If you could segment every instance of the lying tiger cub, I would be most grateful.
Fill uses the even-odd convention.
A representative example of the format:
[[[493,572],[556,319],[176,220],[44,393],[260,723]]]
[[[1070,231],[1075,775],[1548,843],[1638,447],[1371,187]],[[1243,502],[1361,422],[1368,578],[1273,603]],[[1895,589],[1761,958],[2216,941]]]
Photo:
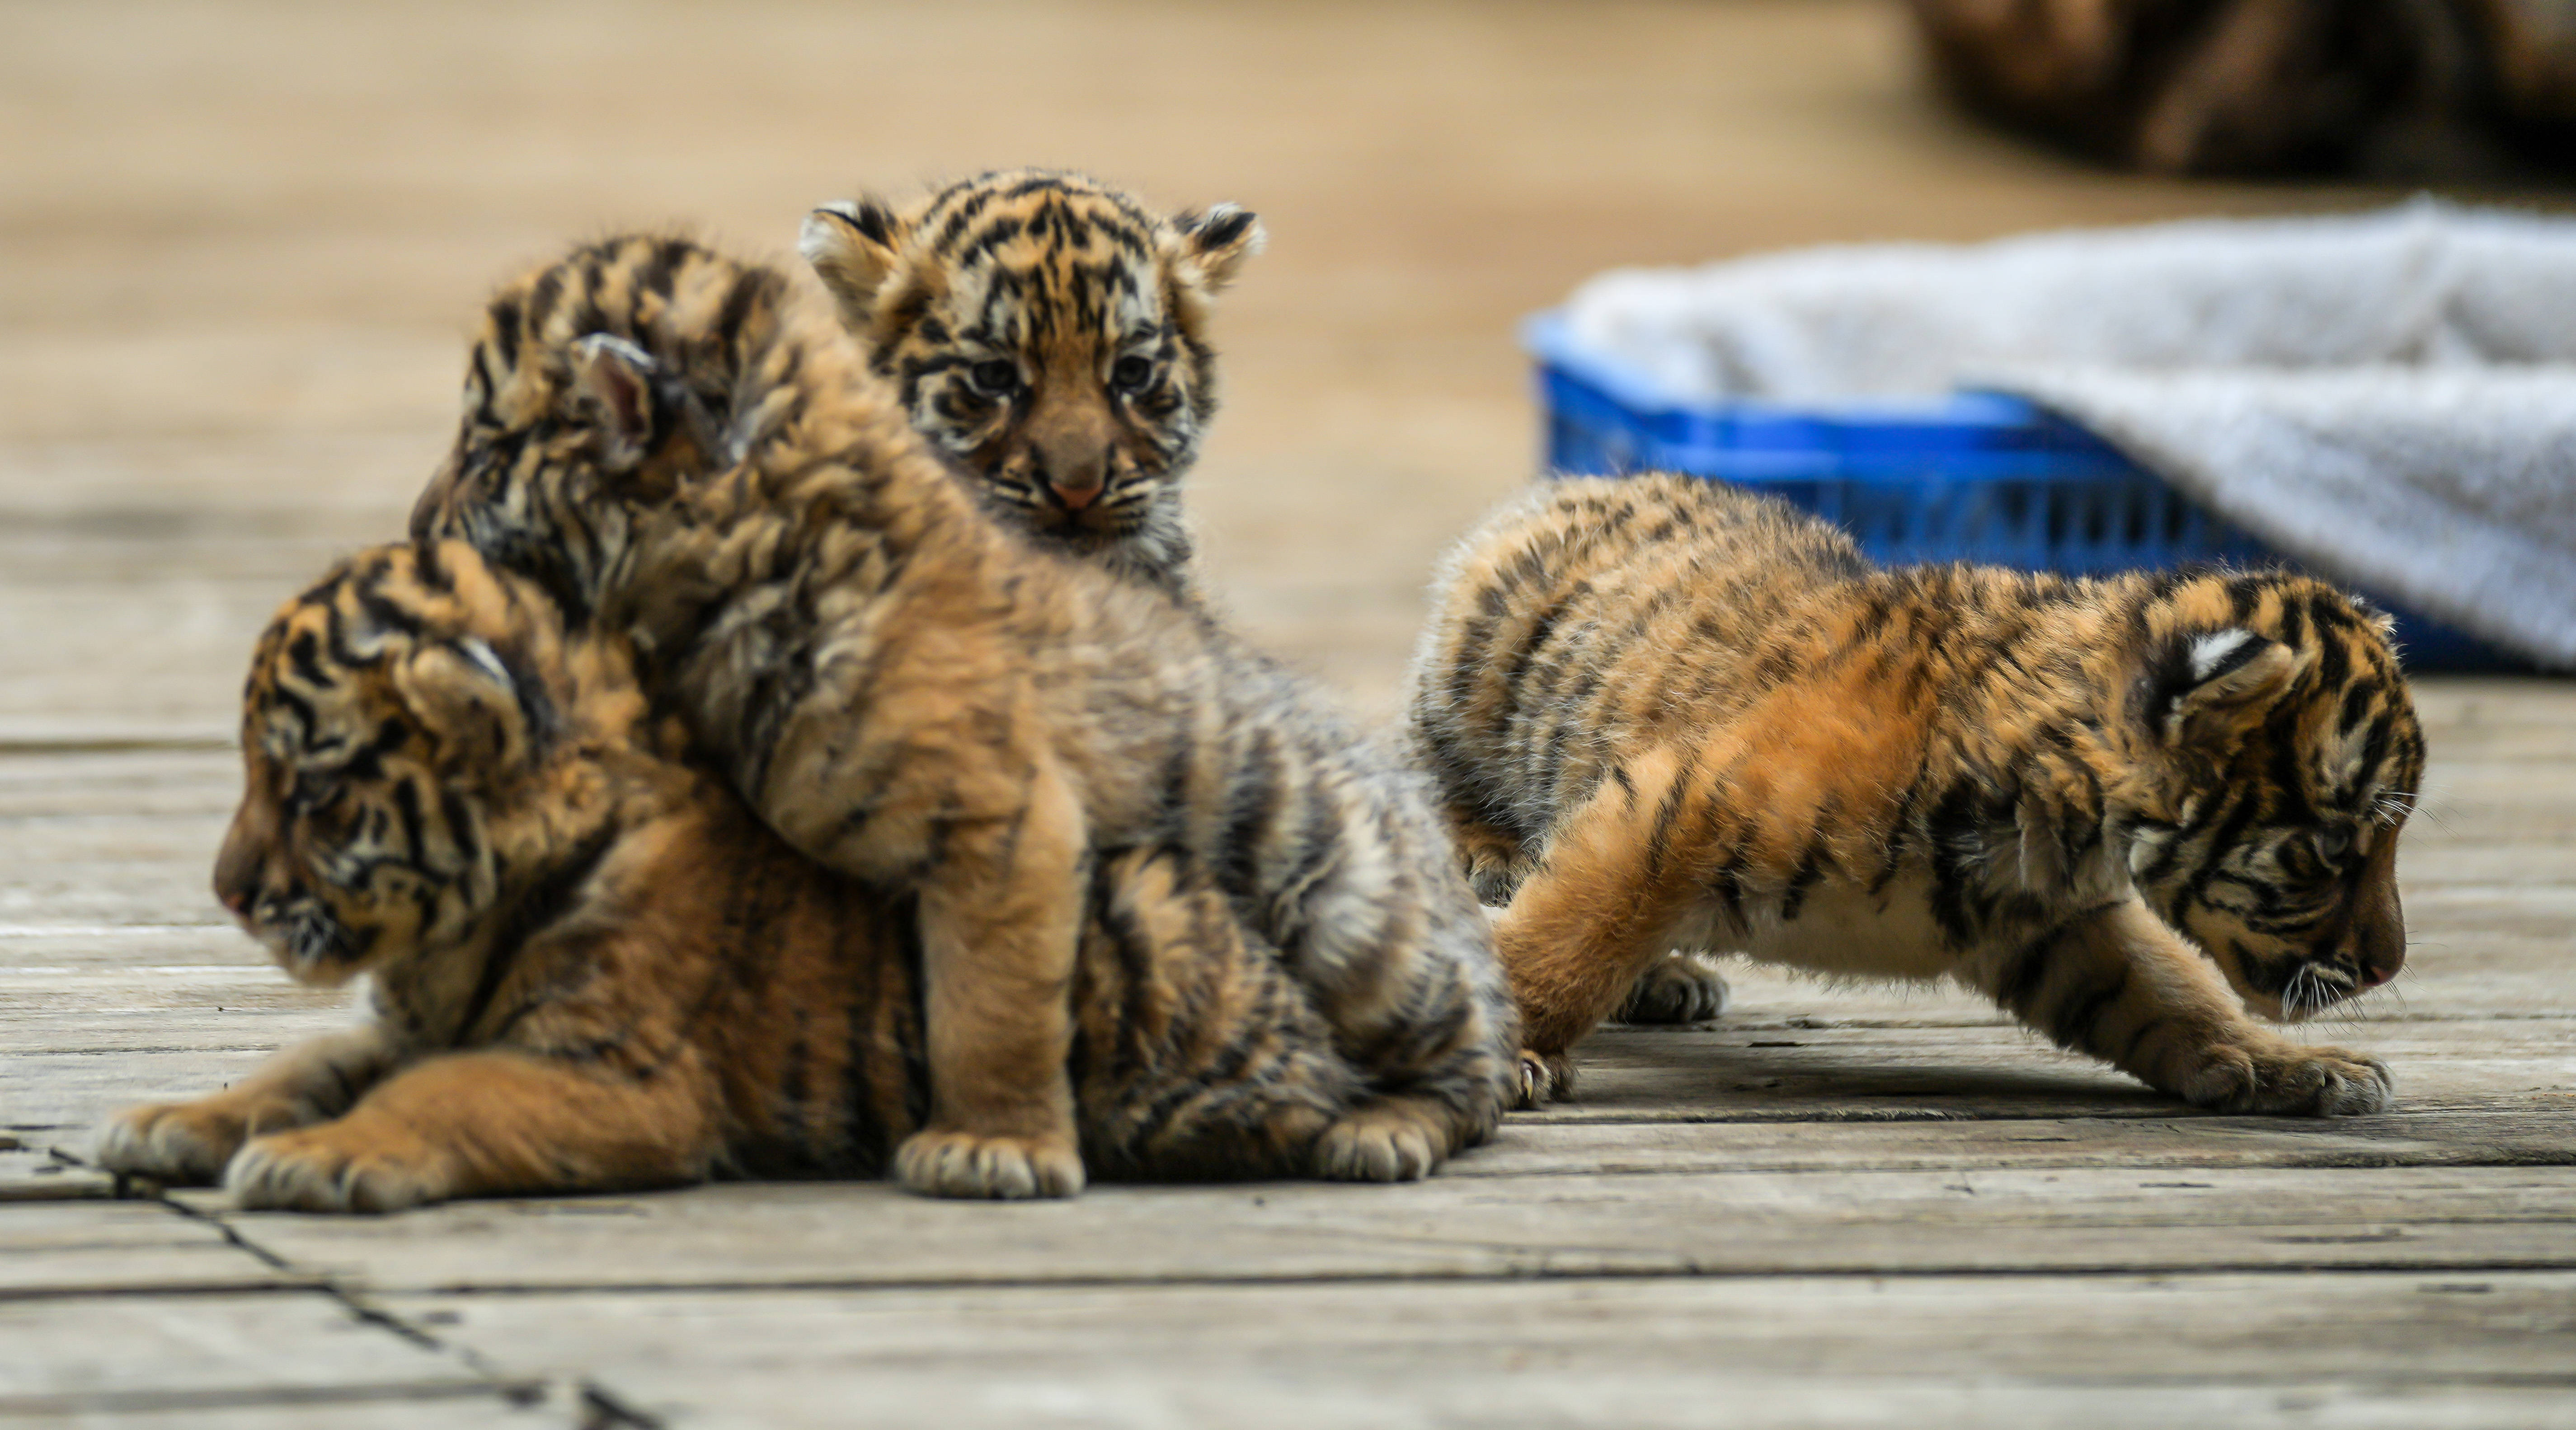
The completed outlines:
[[[1639,970],[1676,948],[1743,955],[1838,976],[1955,981],[1981,990],[2031,1028],[2195,1104],[2243,1113],[2355,1114],[2390,1104],[2388,1070],[2356,1052],[2293,1043],[2247,1019],[2243,1008],[2291,1021],[2392,979],[2405,958],[2395,850],[2424,772],[2424,741],[2382,617],[2314,578],[2284,573],[2150,572],[2083,580],[1960,565],[1877,568],[1834,526],[1781,503],[1682,475],[1556,482],[1495,514],[1448,557],[1416,666],[1412,727],[1482,893],[1508,903],[1495,936],[1525,1018],[1524,1098],[1541,1101],[1568,1088],[1570,1048],[1612,1009]]]
[[[372,974],[374,1019],[357,1030],[304,1043],[214,1097],[128,1110],[106,1130],[100,1160],[115,1171],[186,1183],[223,1179],[247,1207],[380,1212],[460,1197],[664,1186],[718,1175],[875,1175],[930,1105],[914,902],[827,874],[767,831],[722,783],[663,752],[678,741],[649,718],[622,641],[570,636],[542,591],[450,541],[364,552],[283,609],[256,648],[243,734],[248,786],[216,864],[217,895],[300,982],[329,985]],[[1364,1084],[1276,953],[1244,931],[1229,901],[1176,857],[1147,850],[1100,863],[1069,991],[1076,1031],[1070,1062],[1083,1160],[1099,1172],[1169,1177],[1309,1175],[1318,1137],[1358,1100]]]

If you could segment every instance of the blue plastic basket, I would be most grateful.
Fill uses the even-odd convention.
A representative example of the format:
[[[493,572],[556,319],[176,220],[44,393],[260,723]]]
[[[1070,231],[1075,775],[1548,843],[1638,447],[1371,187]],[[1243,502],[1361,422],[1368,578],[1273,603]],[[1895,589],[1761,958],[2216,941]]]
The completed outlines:
[[[1774,495],[1845,526],[1871,558],[1888,564],[1964,560],[2075,574],[2098,574],[2203,561],[2269,565],[2289,560],[2178,491],[2089,431],[2017,397],[1967,392],[1942,399],[1798,405],[1751,401],[1679,406],[1643,380],[1579,348],[1556,313],[1541,313],[1523,324],[1523,344],[1538,360],[1548,468],[1562,474],[1603,475],[1662,469],[1713,478]],[[2412,671],[2529,670],[2531,663],[2374,594],[2374,602],[2396,613],[2404,662]]]

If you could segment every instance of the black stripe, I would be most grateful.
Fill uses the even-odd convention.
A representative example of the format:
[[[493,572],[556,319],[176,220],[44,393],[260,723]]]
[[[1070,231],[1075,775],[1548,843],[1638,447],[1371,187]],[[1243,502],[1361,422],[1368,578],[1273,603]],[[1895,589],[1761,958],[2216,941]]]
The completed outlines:
[[[487,947],[486,960],[453,1035],[460,1045],[471,1039],[474,1028],[481,1023],[499,989],[527,942],[570,913],[581,888],[616,843],[619,831],[610,825],[589,836],[572,851],[572,856],[519,899]]]
[[[738,273],[717,316],[713,328],[713,336],[727,357],[738,357],[740,333],[756,305],[769,296],[772,275],[766,269],[750,268]]]
[[[2106,983],[2097,983],[2077,1001],[2070,1004],[2066,996],[2061,997],[2045,1031],[2061,1046],[2100,1055],[2100,1044],[2091,1035],[2104,1013],[2124,995],[2130,978],[2130,970],[2127,964],[2116,965],[2115,976]]]
[[[493,342],[498,351],[503,372],[513,371],[516,367],[522,313],[517,303],[508,298],[494,300],[489,313],[493,335]],[[538,284],[538,294],[548,306],[552,300],[552,291],[546,282],[554,276],[551,272]],[[537,316],[539,297],[532,296],[529,315],[533,321]],[[487,391],[498,391],[488,372],[486,378]],[[475,357],[476,367],[481,368],[481,351],[478,345]]]
[[[407,860],[416,867],[427,868],[424,858],[426,844],[423,811],[416,782],[408,777],[394,782],[392,798],[404,830]]]

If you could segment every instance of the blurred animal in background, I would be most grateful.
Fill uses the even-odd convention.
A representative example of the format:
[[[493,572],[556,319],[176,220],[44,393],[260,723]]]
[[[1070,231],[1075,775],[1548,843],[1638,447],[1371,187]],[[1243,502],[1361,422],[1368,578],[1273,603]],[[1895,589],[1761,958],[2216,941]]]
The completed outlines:
[[[850,334],[776,268],[737,262],[680,238],[633,234],[583,246],[501,290],[472,346],[457,443],[414,511],[415,537],[464,537],[491,560],[535,578],[577,622],[632,634],[650,662],[645,684],[772,830],[827,868],[919,897],[932,1098],[928,1124],[896,1149],[896,1175],[918,1191],[974,1196],[1072,1195],[1084,1180],[1065,1065],[1075,1030],[1065,998],[1089,887],[1099,868],[1135,852],[1167,851],[1218,888],[1309,996],[1368,1087],[1317,1143],[1321,1174],[1365,1181],[1415,1178],[1491,1133],[1510,1094],[1516,1022],[1482,913],[1457,869],[1420,779],[1311,687],[1155,587],[1031,545],[995,522],[904,419]]]
[[[110,1169],[178,1183],[226,1179],[244,1206],[380,1212],[459,1197],[635,1188],[730,1176],[875,1175],[927,1114],[929,1087],[919,930],[912,900],[828,874],[766,831],[722,782],[676,757],[680,732],[650,717],[622,638],[571,633],[534,583],[487,567],[468,545],[387,546],[354,557],[282,610],[258,644],[242,733],[248,785],[216,866],[217,895],[299,981],[328,986],[370,974],[373,1018],[359,1030],[303,1044],[211,1098],[133,1110],[110,1125],[101,1156]],[[1363,1076],[1332,1049],[1330,1028],[1221,892],[1169,854],[1137,850],[1098,865],[1072,974],[1072,1079],[1085,1164],[1112,1175],[1249,1178],[1310,1175],[1316,1141],[1361,1095]]]
[[[2491,171],[2521,160],[2565,165],[2576,161],[2576,0],[1913,0],[1913,10],[1937,74],[1963,106],[1987,118],[2123,167],[2170,174],[2243,174],[2348,171],[2420,178]]]
[[[1446,560],[1415,670],[1412,729],[1486,890],[1509,897],[1495,934],[1524,1016],[1526,1094],[1537,1101],[1568,1086],[1568,1050],[1613,1006],[1636,972],[1675,947],[1744,955],[1836,976],[1955,981],[1981,990],[2033,1029],[2195,1104],[2248,1113],[2353,1114],[2387,1106],[2391,1081],[2375,1059],[2288,1040],[2250,1021],[2243,1008],[2294,1021],[2392,978],[2405,958],[2395,850],[2423,774],[2424,743],[2381,616],[2310,576],[2206,570],[2081,579],[1965,565],[1876,568],[1836,526],[1775,500],[1685,475],[1557,481],[1493,516]]]
[[[1254,215],[1232,204],[1160,216],[1129,196],[1077,174],[1024,170],[990,173],[945,187],[904,208],[870,197],[827,204],[807,218],[799,245],[916,427],[976,475],[992,510],[1048,543],[1185,595],[1196,593],[1192,543],[1180,496],[1218,398],[1215,354],[1208,337],[1211,302],[1263,243]]]

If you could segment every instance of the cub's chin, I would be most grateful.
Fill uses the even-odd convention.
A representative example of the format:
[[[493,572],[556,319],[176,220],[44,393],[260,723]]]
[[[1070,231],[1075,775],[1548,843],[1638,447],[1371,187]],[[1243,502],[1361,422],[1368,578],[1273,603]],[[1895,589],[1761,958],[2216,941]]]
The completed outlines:
[[[2239,956],[2212,954],[2231,987],[2250,1011],[2273,1022],[2293,1025],[2345,1004],[2364,990],[2348,971],[2326,960],[2286,958],[2275,963],[2249,967]]]
[[[309,986],[328,988],[341,987],[366,970],[373,940],[359,937],[337,918],[321,910],[304,910],[282,924],[266,925],[244,921],[245,929],[264,946],[293,981]]]

